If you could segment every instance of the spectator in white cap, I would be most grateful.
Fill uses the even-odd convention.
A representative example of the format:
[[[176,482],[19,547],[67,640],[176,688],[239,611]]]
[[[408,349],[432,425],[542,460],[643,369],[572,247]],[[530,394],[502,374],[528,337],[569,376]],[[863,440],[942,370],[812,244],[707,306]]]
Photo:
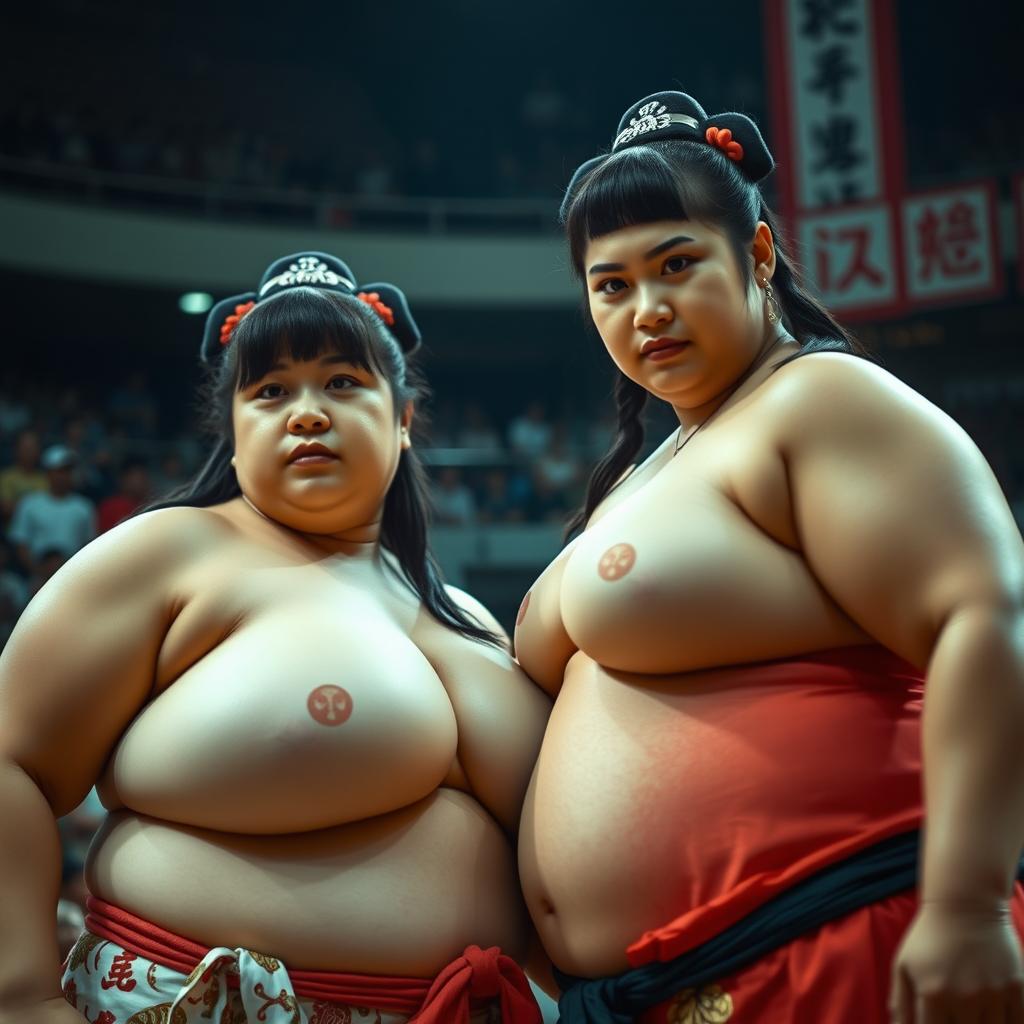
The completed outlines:
[[[91,540],[96,534],[94,505],[86,497],[73,492],[73,469],[76,463],[75,451],[63,445],[53,445],[44,451],[40,464],[47,477],[47,490],[25,494],[15,508],[7,538],[15,545],[21,564],[31,574],[38,558],[44,551],[61,550],[69,557]]]

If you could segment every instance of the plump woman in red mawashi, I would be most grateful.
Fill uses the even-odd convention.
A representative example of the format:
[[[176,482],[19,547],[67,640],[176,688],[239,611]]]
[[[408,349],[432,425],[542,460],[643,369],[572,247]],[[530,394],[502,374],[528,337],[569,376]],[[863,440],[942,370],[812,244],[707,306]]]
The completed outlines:
[[[756,186],[774,165],[757,127],[741,114],[708,115],[690,96],[668,91],[640,100],[622,118],[610,152],[580,167],[562,205],[574,266],[585,283],[590,315],[618,372],[619,435],[592,480],[575,539],[533,585],[515,635],[519,662],[556,700],[526,805],[518,850],[530,912],[560,976],[562,1024],[609,1022],[861,1024],[1024,1020],[1020,890],[1014,882],[1024,837],[1024,643],[1024,551],[1013,518],[986,463],[958,425],[874,363],[801,285]],[[680,424],[638,467],[642,408],[650,397],[670,404]]]
[[[329,254],[305,253],[274,262],[254,293],[224,301],[211,313],[202,350],[213,376],[214,451],[187,493],[118,527],[82,551],[38,594],[10,640],[0,670],[0,1021],[27,1024],[158,1024],[300,1024],[503,1021],[539,1024],[540,1013],[521,969],[532,933],[516,875],[513,839],[550,702],[515,666],[487,612],[465,594],[444,587],[427,554],[422,477],[410,441],[417,381],[408,359],[420,337],[399,290],[384,284],[357,290],[349,267]],[[91,898],[85,933],[70,954],[61,984],[53,925],[60,857],[53,817],[74,807],[95,782],[110,813],[93,844],[85,870]]]

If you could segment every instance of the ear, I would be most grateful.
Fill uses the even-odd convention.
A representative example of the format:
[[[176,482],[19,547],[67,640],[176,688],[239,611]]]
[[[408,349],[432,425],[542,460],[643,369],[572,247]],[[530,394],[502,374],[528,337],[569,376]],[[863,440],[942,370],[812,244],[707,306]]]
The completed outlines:
[[[762,285],[765,280],[770,281],[774,275],[775,265],[775,249],[773,236],[770,228],[764,221],[758,221],[751,249],[753,260],[754,277],[757,284]]]
[[[400,416],[401,440],[401,446],[403,450],[407,450],[412,447],[411,436],[411,430],[414,413],[414,408],[413,403],[410,399],[405,405]]]

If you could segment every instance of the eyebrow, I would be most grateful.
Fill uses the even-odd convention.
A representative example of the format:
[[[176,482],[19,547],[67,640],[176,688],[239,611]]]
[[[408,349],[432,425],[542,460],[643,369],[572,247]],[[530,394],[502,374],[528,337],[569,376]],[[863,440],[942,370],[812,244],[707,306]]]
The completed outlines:
[[[643,254],[643,260],[648,261],[679,244],[692,243],[696,240],[689,236],[679,235],[665,241]],[[604,263],[594,265],[588,270],[588,274],[603,273],[613,271],[620,271],[624,269],[624,265],[620,263]]]

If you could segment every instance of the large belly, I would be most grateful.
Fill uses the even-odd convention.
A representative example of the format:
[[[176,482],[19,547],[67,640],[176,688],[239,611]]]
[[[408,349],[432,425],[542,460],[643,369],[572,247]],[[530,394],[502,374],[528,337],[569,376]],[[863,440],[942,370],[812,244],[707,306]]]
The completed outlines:
[[[443,788],[415,805],[369,821],[290,836],[239,836],[181,827],[124,812],[111,815],[93,843],[85,873],[91,892],[165,928],[206,945],[240,946],[277,956],[291,968],[430,977],[471,943],[498,946],[519,959],[525,954],[528,929],[508,839],[480,806],[465,794]]]
[[[915,817],[919,808],[919,690],[888,679],[875,686],[853,685],[831,670],[809,662],[768,664],[674,676],[647,677],[607,671],[580,653],[571,661],[547,731],[525,806],[520,843],[520,865],[527,901],[548,952],[563,971],[593,976],[626,968],[625,949],[644,933],[728,894],[753,874],[781,870],[806,853]]]
[[[364,611],[357,624],[345,622],[335,609],[284,608],[257,616],[211,650],[146,707],[127,730],[112,757],[100,789],[107,803],[163,820],[233,833],[280,834],[321,829],[386,813],[424,798],[441,784],[453,764],[458,740],[454,712],[442,683],[420,651],[385,618]]]

